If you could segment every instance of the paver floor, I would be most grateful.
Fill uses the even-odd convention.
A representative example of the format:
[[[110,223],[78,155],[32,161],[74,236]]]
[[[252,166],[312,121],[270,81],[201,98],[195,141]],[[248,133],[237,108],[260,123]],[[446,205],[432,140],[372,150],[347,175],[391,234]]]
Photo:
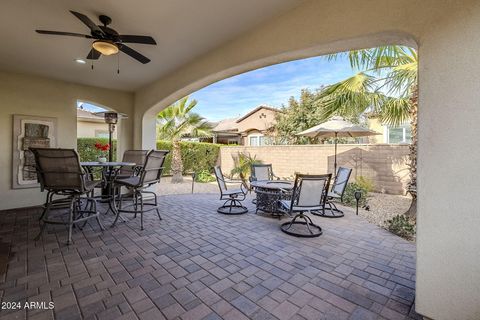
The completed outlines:
[[[274,218],[255,215],[250,198],[245,202],[251,210],[246,215],[228,216],[218,214],[215,209],[221,204],[216,194],[164,195],[159,198],[163,220],[159,220],[154,211],[146,214],[144,231],[140,230],[139,217],[101,232],[94,221],[82,230],[74,230],[72,246],[65,246],[66,228],[49,226],[44,236],[37,243],[33,239],[38,231],[39,209],[26,209],[0,212],[0,264],[0,295],[4,308],[7,302],[20,302],[20,310],[0,310],[0,319],[186,319],[402,319],[419,318],[413,311],[415,276],[415,245],[367,222],[349,211],[343,219],[312,218],[323,228],[324,234],[318,238],[304,239],[288,236],[279,230],[280,221]],[[47,303],[41,308],[24,309],[24,301]],[[105,215],[106,226],[112,219],[112,215]],[[48,302],[54,302],[54,309],[48,309]]]

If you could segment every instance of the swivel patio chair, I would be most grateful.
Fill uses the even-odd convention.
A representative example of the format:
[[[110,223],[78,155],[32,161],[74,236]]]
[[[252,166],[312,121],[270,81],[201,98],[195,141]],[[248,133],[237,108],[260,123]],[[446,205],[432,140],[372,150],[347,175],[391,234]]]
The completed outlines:
[[[296,213],[292,220],[281,225],[281,230],[287,234],[299,237],[319,237],[322,233],[322,228],[314,223],[306,213],[324,212],[331,175],[332,174],[318,175],[310,175],[296,174],[294,186],[291,200],[279,200],[279,209],[291,216]],[[301,219],[305,221],[296,221]]]
[[[273,179],[279,180],[279,178],[273,174],[272,164],[255,164],[251,165],[251,166],[251,175],[249,179],[251,183],[251,181],[252,181],[275,180]]]
[[[251,166],[251,174],[249,178],[249,182],[257,181],[274,180],[274,178],[279,181],[279,178],[273,174],[272,164],[254,164],[252,165]],[[253,204],[257,204],[257,199],[255,198],[251,200]],[[249,189],[250,193],[253,189],[251,185],[250,185]]]
[[[35,239],[39,239],[43,232],[47,224],[63,224],[68,226],[68,235],[67,244],[72,243],[72,230],[74,225],[82,229],[89,219],[96,219],[102,231],[104,228],[100,220],[95,198],[87,196],[101,181],[88,181],[88,176],[82,168],[79,161],[79,157],[75,150],[69,149],[31,148],[35,158],[37,177],[41,187],[41,191],[47,190],[47,198],[41,218],[42,225],[39,234]],[[68,222],[62,221],[56,219],[50,220],[49,216],[52,210],[68,208]],[[82,207],[82,201],[86,202],[84,210]]]
[[[344,216],[344,212],[337,208],[335,201],[343,201],[343,196],[351,174],[352,169],[343,167],[339,167],[330,191],[327,196],[326,206],[329,206],[323,212],[312,213],[321,217],[332,218],[339,218]]]
[[[220,191],[220,200],[226,200],[222,206],[217,209],[217,213],[218,212],[222,214],[233,215],[243,214],[248,212],[248,209],[242,205],[241,201],[245,200],[246,194],[248,190],[244,186],[243,181],[236,181],[225,178],[219,166],[215,166],[214,169],[215,174]],[[233,189],[228,189],[226,184],[239,184],[239,188]]]
[[[127,213],[135,213],[134,218],[140,213],[141,230],[144,230],[143,221],[143,216],[145,212],[156,210],[159,219],[162,220],[158,207],[158,200],[155,192],[146,189],[160,182],[161,176],[164,168],[163,165],[166,157],[169,152],[168,150],[160,150],[158,151],[150,151],[147,155],[144,163],[141,168],[138,169],[138,174],[128,177],[119,177],[114,180],[114,189],[121,191],[119,187],[125,187],[132,192],[130,195],[119,194],[114,196],[118,203],[117,214],[113,226],[117,222],[122,212]],[[153,195],[153,202],[144,202],[144,194],[149,194]],[[123,205],[125,199],[134,201],[133,203],[125,207]]]

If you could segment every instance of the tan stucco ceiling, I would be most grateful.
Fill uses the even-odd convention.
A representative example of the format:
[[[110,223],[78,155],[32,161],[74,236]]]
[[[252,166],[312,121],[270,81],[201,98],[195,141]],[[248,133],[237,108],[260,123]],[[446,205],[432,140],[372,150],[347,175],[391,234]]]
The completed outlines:
[[[89,1],[67,0],[17,0],[0,2],[0,70],[28,73],[79,83],[102,87],[133,91],[171,72],[183,64],[247,31],[266,20],[299,4],[302,0],[115,0]],[[117,57],[101,57],[92,71],[89,64],[81,65],[74,62],[75,58],[85,58],[90,48],[91,40],[71,37],[41,35],[34,32],[35,29],[66,31],[88,34],[88,29],[67,10],[72,10],[87,14],[95,23],[99,14],[109,15],[113,20],[111,27],[124,34],[150,35],[158,42],[157,46],[133,44],[130,46],[153,60],[144,66],[124,54],[120,55],[120,75],[116,74],[117,64]]]

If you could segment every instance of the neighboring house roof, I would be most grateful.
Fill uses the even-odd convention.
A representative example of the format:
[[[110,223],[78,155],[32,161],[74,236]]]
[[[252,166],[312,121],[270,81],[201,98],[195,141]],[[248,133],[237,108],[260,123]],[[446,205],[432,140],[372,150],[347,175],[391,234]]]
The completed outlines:
[[[104,118],[96,115],[94,113],[78,108],[77,109],[77,120],[88,122],[100,122],[104,123]]]
[[[262,109],[265,109],[270,110],[276,112],[282,112],[278,109],[267,105],[260,105],[243,116],[237,119],[236,122],[238,123],[242,121],[250,116],[256,112]]]
[[[222,121],[218,122],[216,126],[211,130],[214,132],[225,132],[238,131],[238,127],[236,124],[238,118],[227,118],[229,119],[220,120]]]
[[[236,134],[240,134],[239,130],[241,127],[243,131],[246,128],[242,128],[242,121],[243,121],[260,110],[264,109],[269,110],[275,112],[281,112],[281,110],[271,107],[267,105],[260,105],[247,113],[241,117],[224,119],[217,123],[212,130],[214,132],[228,133],[230,134],[234,133]]]

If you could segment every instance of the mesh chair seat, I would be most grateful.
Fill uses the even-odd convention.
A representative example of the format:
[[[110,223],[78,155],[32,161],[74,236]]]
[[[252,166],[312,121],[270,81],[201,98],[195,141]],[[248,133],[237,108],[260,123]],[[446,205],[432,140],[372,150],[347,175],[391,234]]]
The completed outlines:
[[[85,181],[85,186],[84,184],[85,190],[85,191],[89,192],[93,190],[94,190],[95,186],[96,187],[102,183],[103,182],[99,180],[96,180],[92,181]]]
[[[241,189],[229,189],[231,190],[226,190],[222,193],[225,195],[230,195],[243,194],[243,190]]]
[[[313,211],[322,210],[323,208],[324,207],[320,205],[318,206],[307,206],[309,207],[295,206],[295,205],[291,207],[291,200],[279,200],[279,204],[283,207],[284,210],[288,210],[291,208],[293,213],[294,212]]]
[[[340,199],[342,196],[342,195],[332,192],[328,192],[327,196],[330,198]]]
[[[136,176],[130,176],[132,177],[116,179],[115,182],[115,184],[122,185],[128,187],[134,187],[139,186],[141,179],[140,177]]]

